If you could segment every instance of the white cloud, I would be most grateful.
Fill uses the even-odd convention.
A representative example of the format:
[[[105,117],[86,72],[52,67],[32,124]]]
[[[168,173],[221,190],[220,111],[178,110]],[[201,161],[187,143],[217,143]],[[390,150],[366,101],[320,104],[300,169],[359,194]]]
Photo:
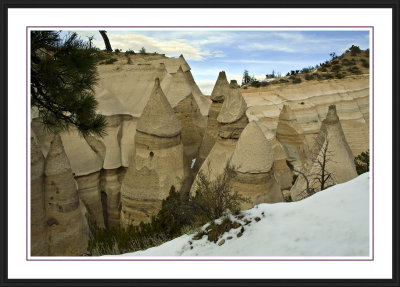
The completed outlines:
[[[298,52],[298,49],[294,49],[287,46],[285,46],[281,44],[259,43],[247,43],[245,44],[239,45],[238,48],[245,51],[247,50],[250,51],[255,50],[274,51],[279,51],[291,53]]]
[[[143,47],[149,52],[155,52],[174,57],[183,54],[187,60],[202,61],[210,57],[224,57],[224,53],[221,51],[211,51],[208,49],[204,49],[199,45],[191,45],[186,39],[180,38],[173,38],[173,40],[161,40],[148,36],[136,33],[125,33],[121,34],[111,33],[107,33],[113,49],[121,49],[124,51],[130,49],[138,51]],[[104,49],[104,44],[100,35],[97,35],[95,40],[92,43],[101,49]],[[91,31],[80,31],[79,34],[82,38],[95,34]]]

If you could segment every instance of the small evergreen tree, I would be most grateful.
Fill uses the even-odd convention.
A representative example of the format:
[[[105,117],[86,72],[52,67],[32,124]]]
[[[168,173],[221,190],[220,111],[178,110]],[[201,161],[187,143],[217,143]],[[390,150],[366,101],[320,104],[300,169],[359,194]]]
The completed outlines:
[[[352,56],[355,56],[361,52],[361,51],[359,47],[359,46],[352,45],[349,49],[349,52],[350,50]]]
[[[355,157],[354,161],[355,163],[357,174],[359,175],[369,171],[369,163],[370,159],[369,150],[365,152],[363,152],[359,155]]]
[[[38,110],[39,115],[45,127],[49,132],[56,133],[67,130],[72,126],[76,127],[82,136],[86,136],[92,134],[98,136],[105,136],[106,122],[105,117],[96,113],[96,108],[98,104],[94,96],[94,87],[98,80],[96,67],[98,52],[87,44],[78,38],[76,33],[68,34],[64,40],[60,39],[59,32],[53,31],[31,31],[31,105]]]
[[[244,85],[250,82],[251,82],[251,78],[249,74],[248,70],[244,70],[242,81],[243,86]]]

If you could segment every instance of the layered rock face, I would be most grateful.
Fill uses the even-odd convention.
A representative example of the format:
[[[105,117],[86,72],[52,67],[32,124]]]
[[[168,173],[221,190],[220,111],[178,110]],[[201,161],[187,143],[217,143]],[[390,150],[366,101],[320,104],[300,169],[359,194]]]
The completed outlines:
[[[99,113],[106,115],[116,115],[120,114],[129,115],[139,118],[148,100],[156,77],[163,81],[164,77],[171,74],[177,73],[180,67],[188,80],[194,97],[202,115],[206,117],[210,104],[209,100],[203,95],[195,82],[191,74],[189,66],[182,55],[178,58],[169,58],[161,56],[155,58],[147,57],[143,55],[131,56],[134,64],[126,64],[126,57],[122,56],[121,59],[112,65],[102,65],[98,66],[99,78],[99,84],[96,86],[95,95],[99,103]]]
[[[211,98],[212,102],[208,113],[207,126],[200,148],[198,157],[196,160],[194,168],[197,171],[202,165],[215,143],[218,137],[218,123],[217,118],[220,112],[223,103],[225,99],[229,97],[230,89],[229,84],[224,71],[221,71],[214,86],[213,90],[211,94]]]
[[[294,85],[271,85],[261,89],[251,89],[243,90],[242,92],[248,106],[247,114],[250,120],[255,120],[259,122],[268,139],[273,138],[276,132],[280,112],[282,108],[283,104],[288,104],[292,109],[302,130],[308,146],[312,147],[315,139],[326,116],[329,105],[335,104],[337,108],[337,112],[345,135],[349,145],[354,155],[357,155],[369,149],[369,99],[370,95],[369,86],[369,75],[361,75],[338,80],[312,81]]]
[[[40,149],[38,141],[33,131],[31,131],[31,207],[30,217],[31,221],[31,256],[44,256],[48,254],[48,243],[46,235],[47,231],[45,208],[44,183],[44,157]]]
[[[246,127],[241,134],[231,158],[229,164],[234,171],[234,176],[232,180],[232,186],[233,190],[238,192],[251,200],[249,203],[243,203],[241,207],[244,209],[248,209],[259,203],[274,203],[283,201],[283,197],[279,185],[275,179],[273,170],[274,158],[274,153],[272,147],[265,137],[262,131],[255,122],[250,122]]]
[[[304,133],[301,127],[297,122],[297,119],[290,106],[284,105],[281,112],[279,116],[279,120],[278,125],[276,131],[276,136],[277,140],[281,143],[284,149],[287,156],[287,160],[297,169],[302,168],[305,163],[307,158],[308,148],[305,139]]]
[[[151,216],[157,213],[161,205],[161,201],[167,197],[171,186],[173,185],[179,190],[181,184],[184,180],[184,162],[183,147],[181,139],[181,135],[182,127],[179,121],[161,88],[159,80],[157,78],[154,88],[148,102],[136,127],[135,146],[131,163],[122,182],[121,193],[122,197],[121,200],[122,206],[120,222],[122,226],[126,227],[131,224],[135,225],[141,222],[149,222]]]
[[[228,97],[226,97],[217,118],[218,124],[218,138],[210,152],[201,167],[199,171],[205,174],[209,179],[211,181],[215,180],[219,175],[223,174],[234,151],[238,140],[243,130],[248,125],[248,119],[245,113],[246,109],[246,104],[239,90],[235,81],[231,84]],[[197,177],[192,186],[190,194],[194,195],[197,185]]]
[[[322,178],[314,174],[321,175],[321,163],[324,163],[324,153],[326,156],[326,161],[325,174],[331,173],[332,174],[326,182],[325,187],[328,187],[329,185],[342,183],[350,180],[357,176],[357,173],[355,167],[353,154],[347,142],[337,114],[335,105],[330,105],[326,118],[323,122],[310,153],[310,156],[302,172],[308,177],[310,183],[310,187],[317,191],[321,189],[319,181],[314,178]],[[306,182],[303,176],[299,175],[291,190],[291,198],[296,201],[304,198],[307,196],[306,189]]]
[[[65,153],[60,136],[56,135],[51,143],[49,151],[45,161],[44,172],[45,170],[45,205],[47,229],[47,233],[49,244],[49,250],[48,255],[64,256],[75,255],[82,255],[86,251],[88,240],[89,230],[87,220],[87,211],[85,205],[79,200],[76,183],[73,176],[69,161]]]

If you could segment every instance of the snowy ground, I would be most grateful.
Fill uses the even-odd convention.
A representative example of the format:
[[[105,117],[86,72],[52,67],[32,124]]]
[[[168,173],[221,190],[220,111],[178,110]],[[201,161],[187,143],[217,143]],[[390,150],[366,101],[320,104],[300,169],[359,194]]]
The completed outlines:
[[[223,235],[218,242],[225,238],[225,243],[221,245],[208,241],[206,236],[199,240],[192,240],[194,234],[184,235],[160,246],[137,252],[124,254],[118,256],[369,256],[369,225],[370,220],[369,205],[369,173],[365,173],[349,182],[337,185],[320,192],[302,201],[290,203],[262,204],[242,213],[246,216],[241,221],[233,217],[230,218],[242,222],[246,219],[252,220],[251,224],[244,226],[244,234],[240,238],[236,237],[241,228],[233,229]],[[254,219],[257,217],[261,218],[257,223]],[[233,238],[228,240],[229,235]]]

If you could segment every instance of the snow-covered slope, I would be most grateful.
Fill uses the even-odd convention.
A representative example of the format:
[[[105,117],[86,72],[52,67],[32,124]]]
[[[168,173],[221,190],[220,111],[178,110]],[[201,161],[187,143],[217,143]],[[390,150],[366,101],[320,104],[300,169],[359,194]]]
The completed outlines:
[[[370,224],[369,199],[369,173],[366,173],[346,183],[336,185],[299,202],[268,204],[262,204],[242,213],[246,216],[240,220],[231,215],[231,219],[242,222],[246,219],[251,220],[250,224],[244,226],[243,236],[237,238],[241,228],[233,229],[223,235],[216,243],[208,241],[206,235],[199,240],[192,240],[194,234],[184,235],[160,246],[137,252],[125,254],[119,256],[369,256],[369,228]],[[225,238],[225,243],[219,247],[218,243]],[[261,218],[257,223],[254,219],[257,217]],[[232,239],[227,240],[231,235]]]

